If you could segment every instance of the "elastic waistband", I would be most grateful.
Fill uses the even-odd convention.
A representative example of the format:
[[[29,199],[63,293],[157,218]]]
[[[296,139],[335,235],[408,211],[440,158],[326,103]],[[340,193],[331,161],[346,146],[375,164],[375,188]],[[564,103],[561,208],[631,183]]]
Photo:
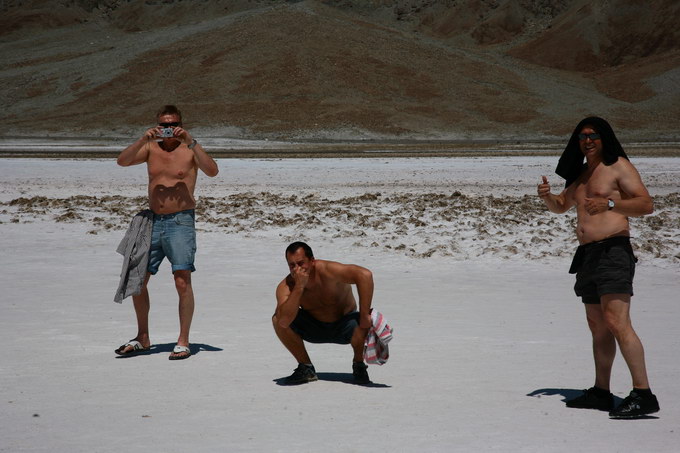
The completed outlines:
[[[600,246],[625,245],[627,244],[630,245],[630,236],[615,236],[602,240],[588,243],[580,246],[584,249],[593,248]]]
[[[166,219],[171,219],[180,214],[186,213],[192,215],[194,215],[195,210],[193,209],[187,209],[189,210],[185,210],[173,213],[167,214],[158,214],[154,213],[153,215],[155,220]]]

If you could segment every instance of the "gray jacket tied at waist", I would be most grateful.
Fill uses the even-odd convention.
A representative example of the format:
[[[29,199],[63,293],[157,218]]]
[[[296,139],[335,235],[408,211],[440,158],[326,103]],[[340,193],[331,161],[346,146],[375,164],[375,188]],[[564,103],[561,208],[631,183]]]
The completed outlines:
[[[124,258],[119,285],[113,300],[118,303],[122,303],[123,299],[131,295],[140,295],[147,272],[153,225],[153,219],[154,215],[152,211],[147,209],[136,214],[132,220],[128,229],[124,237],[117,248],[117,252],[121,254]]]

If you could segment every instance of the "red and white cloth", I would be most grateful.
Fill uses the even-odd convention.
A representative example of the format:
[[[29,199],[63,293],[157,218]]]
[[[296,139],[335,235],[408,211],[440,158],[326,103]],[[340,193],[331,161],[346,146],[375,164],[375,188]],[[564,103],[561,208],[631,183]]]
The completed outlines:
[[[364,348],[364,360],[369,364],[376,364],[381,365],[387,362],[389,355],[388,343],[392,340],[392,336],[393,330],[387,322],[383,315],[375,310],[371,310],[371,317],[372,325],[367,335]]]

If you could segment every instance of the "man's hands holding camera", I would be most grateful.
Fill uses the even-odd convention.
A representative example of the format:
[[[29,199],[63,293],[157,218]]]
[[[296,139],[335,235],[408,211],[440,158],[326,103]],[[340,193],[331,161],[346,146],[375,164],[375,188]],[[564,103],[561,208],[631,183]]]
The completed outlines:
[[[187,145],[191,144],[193,141],[193,137],[184,129],[179,125],[169,125],[159,124],[159,125],[147,130],[143,136],[148,140],[153,140],[176,139]]]

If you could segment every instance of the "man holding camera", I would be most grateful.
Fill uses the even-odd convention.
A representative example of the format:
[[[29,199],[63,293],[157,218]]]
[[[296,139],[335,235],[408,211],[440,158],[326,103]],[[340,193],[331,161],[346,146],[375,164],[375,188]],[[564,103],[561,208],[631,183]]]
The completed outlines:
[[[142,137],[123,150],[118,157],[117,163],[124,167],[143,163],[147,164],[149,179],[148,189],[149,207],[153,214],[153,223],[146,275],[140,293],[132,295],[139,331],[134,339],[118,348],[115,352],[121,356],[131,356],[149,350],[151,343],[149,335],[148,318],[150,303],[147,287],[150,276],[156,273],[163,258],[167,256],[171,264],[175,285],[179,298],[179,311],[180,331],[176,346],[169,358],[173,360],[186,359],[191,355],[189,347],[189,333],[194,310],[194,298],[190,274],[195,270],[194,261],[196,242],[194,223],[195,216],[194,211],[195,206],[194,191],[199,169],[210,178],[216,176],[219,170],[217,164],[182,125],[181,113],[174,105],[166,105],[157,114],[158,125],[147,130]]]

